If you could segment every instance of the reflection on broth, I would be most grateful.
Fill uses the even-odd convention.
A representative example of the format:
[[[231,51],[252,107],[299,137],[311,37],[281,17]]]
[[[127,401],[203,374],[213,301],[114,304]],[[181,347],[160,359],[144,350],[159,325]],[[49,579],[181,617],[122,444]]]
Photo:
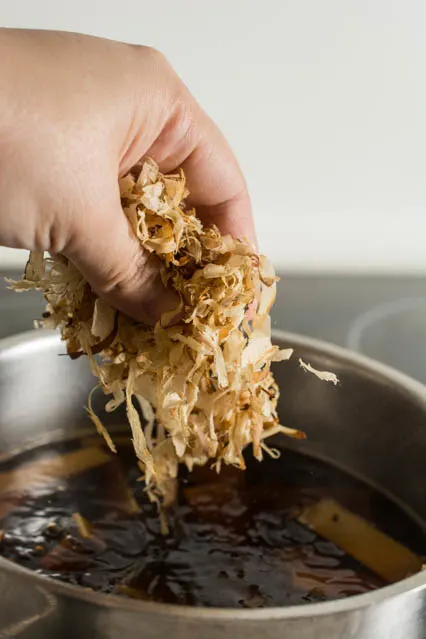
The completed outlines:
[[[136,467],[132,448],[118,439],[119,452],[116,456],[106,450],[97,438],[86,437],[67,442],[53,443],[13,457],[0,464],[0,551],[3,556],[43,575],[95,590],[144,600],[200,606],[257,608],[298,604],[341,598],[370,591],[419,570],[426,545],[426,533],[396,505],[380,493],[330,465],[298,453],[284,450],[279,462],[267,459],[260,465],[247,455],[247,472],[225,468],[219,476],[205,467],[180,477],[177,503],[168,514],[169,535],[162,536],[157,509],[147,498]],[[389,550],[384,567],[374,559],[383,543]],[[336,518],[342,516],[336,528]]]

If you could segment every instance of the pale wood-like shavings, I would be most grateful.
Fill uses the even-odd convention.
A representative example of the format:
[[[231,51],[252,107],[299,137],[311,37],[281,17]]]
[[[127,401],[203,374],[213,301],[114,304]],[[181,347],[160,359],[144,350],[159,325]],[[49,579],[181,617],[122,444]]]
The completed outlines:
[[[339,384],[339,379],[334,373],[326,371],[321,371],[316,369],[309,364],[304,362],[300,357],[299,362],[301,368],[306,372],[311,373],[323,381],[330,382],[335,385]]]
[[[94,392],[100,387],[96,385],[92,390],[89,395],[88,400],[88,405],[86,410],[98,433],[100,435],[103,437],[107,445],[112,452],[116,453],[117,451],[116,447],[112,439],[107,430],[99,418],[93,410],[92,405],[92,399]]]
[[[114,330],[116,311],[103,300],[99,298],[95,302],[93,314],[93,320],[91,330],[92,335],[99,338],[102,340],[106,339]]]
[[[279,432],[292,437],[304,437],[302,432],[280,426],[277,415],[278,389],[270,369],[271,362],[287,360],[292,354],[291,348],[283,351],[272,345],[269,312],[275,299],[277,278],[271,265],[265,257],[257,255],[249,244],[221,234],[216,227],[204,227],[193,210],[188,210],[183,200],[188,194],[183,173],[163,176],[154,161],[149,160],[137,167],[119,181],[123,211],[142,246],[160,258],[162,280],[177,292],[180,300],[177,308],[164,315],[153,329],[113,310],[96,295],[74,265],[61,256],[44,257],[38,252],[31,253],[23,280],[11,285],[17,290],[39,289],[48,303],[41,325],[59,329],[71,358],[85,354],[103,392],[111,397],[106,406],[109,412],[125,404],[135,450],[151,499],[168,504],[173,498],[179,463],[191,468],[210,462],[219,470],[223,462],[244,468],[243,450],[252,443],[255,456],[261,460],[263,449],[273,455],[263,440]],[[88,412],[99,433],[103,435],[112,451],[114,442],[93,410],[90,396]],[[143,426],[134,400],[137,399],[146,422]]]

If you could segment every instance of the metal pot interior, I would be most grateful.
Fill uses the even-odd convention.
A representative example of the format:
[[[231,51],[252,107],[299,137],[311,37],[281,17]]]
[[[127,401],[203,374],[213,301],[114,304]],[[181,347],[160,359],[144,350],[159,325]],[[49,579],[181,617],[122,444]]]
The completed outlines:
[[[426,453],[426,393],[422,385],[385,367],[332,346],[293,335],[276,332],[274,341],[282,347],[292,346],[295,350],[292,361],[276,365],[275,372],[281,392],[279,411],[282,424],[304,430],[308,437],[305,441],[285,440],[287,445],[324,458],[371,483],[397,500],[419,520],[426,523],[426,489],[423,476]],[[65,354],[65,348],[56,335],[41,331],[5,340],[0,346],[0,450],[2,455],[57,437],[70,437],[90,425],[84,409],[88,393],[94,383],[84,358],[72,362]],[[341,380],[338,386],[328,384],[304,372],[298,364],[299,356],[316,368],[335,372]],[[110,426],[123,427],[123,413],[105,415],[100,405],[95,407]],[[335,608],[341,611],[353,604],[342,601]],[[426,583],[422,574],[415,578],[417,587]],[[315,604],[316,609],[330,610],[329,604]],[[405,591],[399,584],[398,591]],[[301,616],[309,614],[307,609]]]
[[[337,348],[295,336],[276,332],[274,342],[284,347],[291,345],[295,350],[292,360],[275,365],[275,375],[281,391],[279,410],[281,423],[304,430],[309,438],[301,443],[286,439],[286,445],[323,457],[366,479],[394,496],[426,521],[426,487],[422,480],[426,450],[426,391],[422,385],[385,367]],[[71,436],[80,429],[91,426],[84,409],[88,393],[94,383],[84,358],[72,362],[65,354],[65,348],[57,336],[45,331],[5,340],[0,351],[0,454],[32,445],[36,442],[58,436]],[[338,386],[328,384],[305,372],[298,365],[299,356],[320,370],[333,370],[341,380]],[[102,399],[98,394],[96,408],[109,425],[123,426],[123,412],[108,415],[102,411]]]

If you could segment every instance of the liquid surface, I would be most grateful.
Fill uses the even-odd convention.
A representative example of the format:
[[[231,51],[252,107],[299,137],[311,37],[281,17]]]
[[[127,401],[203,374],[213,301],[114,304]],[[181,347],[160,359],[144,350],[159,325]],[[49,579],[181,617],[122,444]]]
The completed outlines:
[[[336,546],[297,521],[294,513],[324,497],[330,497],[416,552],[426,549],[425,534],[401,509],[378,492],[329,465],[304,455],[284,450],[279,461],[268,459],[260,464],[248,457],[247,472],[226,468],[219,476],[204,468],[180,479],[177,504],[169,514],[170,535],[162,536],[156,506],[148,502],[135,464],[133,451],[122,443],[118,457],[106,452],[96,436],[49,445],[25,453],[0,464],[0,552],[3,557],[50,577],[99,591],[153,601],[200,606],[256,608],[300,604],[360,594],[385,585],[384,581]]]

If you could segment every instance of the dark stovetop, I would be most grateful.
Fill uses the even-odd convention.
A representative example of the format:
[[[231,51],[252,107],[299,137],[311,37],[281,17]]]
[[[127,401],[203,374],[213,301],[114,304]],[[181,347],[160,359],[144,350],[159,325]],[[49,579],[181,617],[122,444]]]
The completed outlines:
[[[426,383],[426,278],[402,277],[283,275],[278,286],[277,301],[273,310],[273,323],[274,327],[325,340],[356,350],[396,367]],[[7,290],[1,277],[0,288],[0,338],[31,329],[33,320],[39,317],[43,309],[43,301],[37,293],[25,293],[17,294]],[[17,273],[0,273],[1,276],[18,277]]]

